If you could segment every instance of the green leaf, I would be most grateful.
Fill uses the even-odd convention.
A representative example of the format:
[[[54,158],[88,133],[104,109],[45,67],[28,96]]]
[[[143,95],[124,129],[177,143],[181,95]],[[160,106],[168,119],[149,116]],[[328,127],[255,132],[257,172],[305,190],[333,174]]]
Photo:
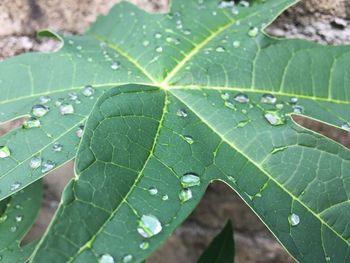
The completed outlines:
[[[0,233],[1,237],[0,242],[0,257],[2,261],[10,263],[14,262],[26,262],[34,250],[37,242],[33,241],[33,242],[22,247],[20,244],[22,240],[31,227],[35,220],[41,206],[42,194],[42,183],[41,180],[29,186],[25,189],[4,200],[0,204],[1,208],[0,227]]]
[[[208,247],[203,253],[197,263],[230,263],[234,262],[234,247],[233,230],[231,221],[229,220],[221,231],[211,242]]]
[[[0,159],[0,197],[5,197],[45,175],[39,171],[32,177],[27,162],[39,153],[44,160],[53,160],[58,166],[73,158],[79,145],[76,163],[76,178],[66,187],[60,207],[50,228],[36,249],[33,262],[94,262],[105,254],[118,262],[130,254],[137,263],[146,258],[165,241],[178,225],[191,213],[212,181],[219,180],[231,186],[257,214],[296,260],[308,262],[349,261],[350,229],[347,223],[350,219],[350,151],[335,141],[297,125],[290,116],[300,114],[348,130],[350,103],[350,92],[346,85],[350,80],[350,46],[324,46],[301,40],[278,40],[265,35],[260,31],[281,12],[297,1],[289,0],[259,1],[249,7],[238,6],[238,15],[229,8],[218,8],[218,1],[174,0],[169,14],[148,14],[126,3],[117,4],[107,16],[101,17],[84,36],[64,37],[65,44],[60,51],[53,54],[32,54],[16,57],[0,64],[0,72],[6,72],[0,83],[5,99],[0,99],[1,122],[27,114],[42,94],[52,96],[51,111],[41,119],[42,127],[38,129],[13,131],[0,139],[0,145],[6,145],[12,154],[8,157]],[[85,85],[92,85],[96,90],[93,101],[80,95],[81,104],[74,104],[76,114],[61,116],[53,102],[71,91],[81,91]],[[88,118],[80,147],[74,129]],[[51,151],[54,141],[63,144],[63,152]],[[21,188],[10,191],[14,182],[21,182]],[[154,223],[153,227],[147,228],[147,223]]]

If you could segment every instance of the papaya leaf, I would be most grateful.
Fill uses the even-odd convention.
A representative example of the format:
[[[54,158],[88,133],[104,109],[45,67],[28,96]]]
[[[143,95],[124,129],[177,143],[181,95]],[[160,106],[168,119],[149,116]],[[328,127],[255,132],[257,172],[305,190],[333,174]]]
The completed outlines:
[[[253,1],[249,7],[245,4],[232,5],[214,0],[174,0],[169,14],[148,14],[127,3],[117,4],[107,16],[100,17],[84,36],[63,37],[64,45],[58,52],[51,54],[26,54],[0,63],[1,81],[0,117],[2,122],[29,114],[35,104],[33,115],[45,115],[37,119],[42,127],[16,130],[0,138],[0,197],[4,198],[45,175],[49,171],[76,157],[76,177],[67,187],[53,222],[36,249],[32,262],[51,262],[142,261],[160,246],[196,206],[212,181],[219,180],[231,186],[255,212],[296,260],[308,262],[348,261],[350,256],[349,200],[350,192],[350,151],[335,141],[296,124],[291,117],[299,114],[349,131],[350,90],[346,87],[350,80],[350,46],[324,46],[302,40],[282,40],[269,37],[261,31],[296,0]],[[87,120],[81,143],[75,132]],[[33,156],[45,165],[33,169]]]
[[[234,262],[234,247],[233,230],[231,221],[229,220],[221,231],[212,241],[207,248],[203,253],[197,263],[230,263]]]
[[[0,259],[7,263],[27,262],[35,247],[38,242],[34,241],[24,246],[20,244],[25,235],[29,230],[34,222],[41,206],[42,194],[42,182],[40,180],[8,198],[4,200],[0,203],[1,210],[0,225],[0,233],[1,237],[0,242]]]

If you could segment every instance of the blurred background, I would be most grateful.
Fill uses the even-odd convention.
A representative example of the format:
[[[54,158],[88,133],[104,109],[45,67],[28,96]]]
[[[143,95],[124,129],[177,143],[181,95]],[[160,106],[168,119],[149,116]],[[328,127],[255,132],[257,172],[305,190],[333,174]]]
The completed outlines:
[[[293,260],[255,215],[226,185],[216,183],[210,186],[203,200],[193,213],[160,250],[154,254],[148,262],[153,263],[191,263],[196,261],[202,251],[223,226],[229,217],[234,221],[236,248],[236,263],[278,262],[293,262]],[[40,40],[35,37],[35,32],[46,27],[62,33],[75,34],[84,32],[97,16],[106,13],[119,0],[0,0],[0,60],[25,52],[34,51],[53,51],[60,45],[53,40]],[[274,36],[292,38],[304,38],[324,44],[350,44],[350,0],[301,0],[301,2],[281,15],[266,31]],[[44,232],[52,216],[56,209],[64,186],[73,175],[73,162],[45,177],[45,193],[43,205],[38,220],[26,239],[38,238]],[[129,1],[150,12],[167,12],[170,0],[131,0]],[[342,133],[309,121],[299,120],[310,127],[326,133],[330,136],[339,140],[350,147],[350,138],[349,133]],[[17,121],[0,126],[0,135],[13,128],[20,125],[22,121]]]

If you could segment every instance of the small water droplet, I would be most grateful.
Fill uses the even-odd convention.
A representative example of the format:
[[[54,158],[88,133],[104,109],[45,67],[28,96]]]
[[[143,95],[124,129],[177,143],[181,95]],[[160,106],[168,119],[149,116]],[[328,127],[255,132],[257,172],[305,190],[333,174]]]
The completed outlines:
[[[14,206],[16,207],[14,208],[19,209],[23,209],[23,207],[19,204],[18,204]]]
[[[11,226],[10,229],[11,232],[16,232],[17,231],[17,227],[15,226]]]
[[[154,187],[150,187],[148,190],[149,194],[152,195],[156,195],[158,193],[158,189]]]
[[[7,220],[7,216],[8,215],[5,214],[1,215],[0,220],[0,224],[6,221]]]
[[[328,263],[329,262],[331,261],[331,257],[327,257],[329,256],[325,257],[325,259]]]
[[[40,120],[34,117],[30,117],[29,119],[25,120],[22,127],[26,129],[37,128],[41,126],[41,124]]]
[[[82,46],[79,45],[77,46],[76,47],[77,50],[82,50]]]
[[[341,126],[341,128],[350,132],[350,124],[346,122],[344,122]]]
[[[80,138],[82,137],[84,129],[84,126],[79,126],[76,132],[77,137]]]
[[[149,243],[145,241],[144,241],[139,245],[140,249],[145,250],[149,248]]]
[[[69,92],[68,95],[69,100],[74,101],[76,101],[78,98],[78,94],[75,92]]]
[[[229,93],[225,92],[226,93],[221,94],[221,98],[224,100],[228,100],[230,97]]]
[[[194,141],[192,137],[190,136],[184,136],[184,140],[185,139],[187,143],[192,144],[194,143]]]
[[[48,113],[50,109],[49,108],[48,106],[42,105],[34,105],[32,108],[32,115],[36,117],[42,117]]]
[[[229,108],[233,110],[237,110],[236,109],[235,105],[231,102],[229,101],[225,101],[224,103],[225,107]]]
[[[46,104],[50,102],[51,100],[52,99],[48,96],[40,96],[39,100],[41,104]]]
[[[288,220],[291,226],[296,226],[300,223],[300,219],[298,215],[293,213],[294,214],[291,214],[288,218]]]
[[[223,46],[219,46],[215,49],[216,51],[217,52],[225,52],[226,50]]]
[[[235,184],[236,183],[236,179],[234,177],[230,176],[228,176],[228,178],[231,182]]]
[[[74,109],[73,105],[65,103],[61,105],[60,105],[59,109],[61,114],[63,115],[67,115],[72,114],[74,113]]]
[[[107,254],[103,254],[99,259],[99,263],[114,263],[114,259],[111,255]]]
[[[42,173],[46,173],[53,169],[55,166],[56,165],[55,162],[54,162],[50,160],[46,160],[48,161],[44,161],[42,164],[41,171]]]
[[[293,105],[293,112],[298,114],[302,114],[304,111],[304,107],[300,105]]]
[[[199,176],[193,173],[189,173],[184,175],[180,178],[181,184],[184,188],[187,188],[200,185],[200,180]]]
[[[191,31],[188,29],[186,29],[182,32],[186,35],[191,35]]]
[[[160,53],[164,50],[163,49],[161,46],[157,46],[159,47],[156,47],[155,51],[156,49],[156,52]]]
[[[1,159],[9,157],[11,154],[10,149],[6,146],[0,146],[0,157]]]
[[[181,109],[179,109],[176,113],[177,116],[182,117],[184,118],[188,116],[187,112],[185,110]]]
[[[56,102],[55,100],[55,106],[57,107],[61,106],[64,101],[64,99],[63,98],[59,98],[59,100],[58,98]]]
[[[94,93],[95,92],[94,88],[90,85],[87,85],[83,88],[82,93],[85,97],[91,97]]]
[[[33,156],[35,157],[32,157],[29,163],[30,168],[35,169],[39,168],[41,166],[42,162],[42,158],[38,156]]]
[[[276,126],[285,124],[286,121],[282,114],[278,111],[267,111],[264,115],[265,118],[271,125]]]
[[[231,13],[234,15],[238,15],[239,13],[239,9],[238,8],[234,6],[234,7],[231,8]]]
[[[265,94],[263,94],[261,98],[261,103],[268,104],[275,104],[277,100],[277,99],[274,95],[267,93]]]
[[[114,70],[118,70],[120,67],[120,63],[118,62],[113,62],[110,66],[111,69]]]
[[[231,1],[223,0],[219,2],[218,7],[218,8],[222,9],[223,8],[232,8],[234,5],[235,4],[234,1]]]
[[[248,103],[249,101],[249,97],[245,94],[241,93],[237,93],[239,94],[235,95],[234,99],[236,102],[243,103]]]
[[[239,6],[240,5],[244,7],[249,7],[250,5],[250,3],[248,1],[242,0],[239,2]]]
[[[140,235],[146,238],[149,238],[160,233],[162,229],[162,226],[158,218],[153,215],[149,214],[150,215],[142,215],[141,219],[139,221],[137,230]]]
[[[191,189],[185,188],[186,189],[182,189],[179,194],[179,197],[180,201],[184,203],[185,202],[186,202],[192,198],[192,193]]]
[[[284,108],[284,105],[281,103],[277,103],[276,106],[276,108],[280,110]]]
[[[163,201],[165,201],[169,199],[168,195],[163,195],[162,198]]]
[[[123,263],[128,263],[132,262],[133,258],[134,257],[130,254],[126,255],[125,255],[122,260]]]
[[[18,182],[14,182],[10,187],[10,191],[13,192],[11,191],[15,191],[19,189],[21,185],[22,184]]]
[[[292,104],[296,104],[298,102],[298,98],[297,97],[294,97],[290,98],[290,103]]]
[[[257,27],[253,27],[249,29],[248,34],[249,36],[253,38],[257,36],[259,32],[259,29]]]
[[[75,44],[74,43],[74,41],[72,40],[68,40],[68,43],[71,45]]]
[[[145,39],[142,43],[142,45],[146,47],[147,46],[150,44],[150,41],[146,40]]]
[[[240,41],[234,41],[232,44],[234,48],[239,48],[240,46]]]
[[[17,215],[15,218],[16,223],[17,222],[21,222],[23,220],[23,216],[21,215]]]
[[[162,36],[162,34],[158,32],[156,33],[154,34],[156,35],[154,35],[156,39],[160,39]]]
[[[54,152],[61,152],[63,148],[63,145],[57,142],[53,144],[52,148]]]

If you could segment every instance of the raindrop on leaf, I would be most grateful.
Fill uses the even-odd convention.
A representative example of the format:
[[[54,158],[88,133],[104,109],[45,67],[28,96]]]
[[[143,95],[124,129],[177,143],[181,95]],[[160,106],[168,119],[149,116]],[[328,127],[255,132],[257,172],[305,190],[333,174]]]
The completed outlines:
[[[10,156],[11,154],[10,149],[6,146],[0,146],[0,159],[6,158]]]
[[[162,226],[160,222],[157,217],[154,216],[149,214],[150,215],[142,215],[141,219],[139,221],[137,230],[140,235],[146,238],[149,238],[160,233],[162,229]]]

